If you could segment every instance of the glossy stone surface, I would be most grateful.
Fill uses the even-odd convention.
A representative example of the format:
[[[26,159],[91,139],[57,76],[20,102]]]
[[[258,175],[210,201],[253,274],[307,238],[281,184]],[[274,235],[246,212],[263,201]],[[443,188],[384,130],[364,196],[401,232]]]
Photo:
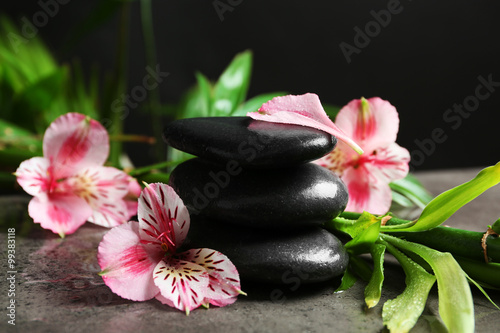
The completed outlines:
[[[307,163],[296,166],[292,168],[259,170],[255,169],[244,169],[233,161],[228,161],[224,167],[196,158],[182,163],[172,172],[169,183],[182,199],[192,215],[197,215],[229,223],[259,228],[274,229],[287,229],[322,224],[337,216],[346,208],[348,197],[347,190],[343,182],[332,172],[315,164]]]
[[[248,166],[260,168],[279,167],[285,167],[310,161],[317,159],[332,151],[336,144],[337,139],[329,134],[315,129],[302,126],[265,122],[254,120],[248,117],[211,117],[207,118],[193,118],[176,120],[167,125],[164,130],[163,136],[166,143],[174,148],[217,163],[222,164],[229,160],[237,161],[241,166]]]
[[[311,283],[325,281],[342,274],[348,265],[348,255],[342,244],[334,235],[319,227],[315,227],[272,235],[256,230],[246,228],[229,226],[223,223],[196,218],[192,218],[186,248],[208,247],[224,253],[236,265],[242,281],[251,281],[283,284],[298,283]]]

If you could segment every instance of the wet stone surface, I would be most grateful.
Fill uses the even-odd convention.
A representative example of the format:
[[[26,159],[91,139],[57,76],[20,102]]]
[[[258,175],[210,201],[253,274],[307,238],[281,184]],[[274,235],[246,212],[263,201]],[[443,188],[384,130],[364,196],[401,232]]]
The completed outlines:
[[[246,117],[211,117],[207,118],[190,118],[173,121],[166,126],[163,135],[165,142],[172,147],[219,164],[224,164],[228,161],[235,161],[239,166],[262,168],[287,167],[317,159],[332,151],[336,144],[337,139],[329,134],[315,129],[297,125],[279,124],[259,121]]]
[[[49,333],[68,332],[76,333],[99,332],[155,332],[184,333],[207,332],[274,332],[279,333],[302,332],[321,332],[378,333],[384,331],[381,310],[383,303],[398,296],[405,288],[405,276],[401,268],[388,255],[384,265],[385,281],[380,304],[367,312],[364,305],[364,290],[366,283],[360,280],[350,289],[341,293],[334,293],[340,282],[340,277],[314,284],[303,283],[300,274],[291,275],[289,280],[279,285],[246,282],[242,280],[242,288],[249,296],[239,296],[235,303],[224,308],[196,309],[188,316],[155,300],[136,302],[123,299],[111,292],[98,275],[97,247],[107,229],[87,224],[71,235],[62,240],[56,235],[35,225],[26,213],[28,200],[20,200],[16,197],[0,197],[0,221],[2,225],[0,240],[2,251],[6,254],[7,228],[16,228],[16,268],[15,281],[16,327],[7,323],[6,303],[2,303],[0,332],[45,332]],[[448,222],[449,226],[484,232],[486,224],[490,224],[498,218],[498,201],[500,197],[500,187],[494,187],[456,213]],[[418,177],[434,195],[473,178],[480,169],[448,170],[419,173]],[[496,332],[500,326],[498,311],[477,289],[472,288],[476,323],[475,332],[482,333]],[[438,288],[432,288],[423,315],[418,321],[411,333],[445,332],[437,319],[438,309]],[[0,281],[0,288],[4,293],[0,300],[6,302],[9,283],[4,276]],[[487,290],[493,301],[500,305],[500,291]],[[0,265],[4,273],[8,271],[7,261],[3,258]]]
[[[237,227],[229,227],[225,224],[192,217],[186,248],[192,248],[205,247],[215,249],[225,254],[238,269],[242,281],[248,281],[284,284],[297,278],[303,283],[316,283],[331,279],[342,274],[347,267],[348,261],[348,255],[341,242],[333,235],[322,228],[316,227],[286,232],[283,229],[279,235],[270,235],[259,230]]]
[[[251,170],[242,168],[229,162],[224,166],[216,165],[197,158],[185,162],[180,165],[172,172],[169,183],[182,199],[192,215],[197,215],[229,223],[257,228],[271,229],[290,228],[319,225],[334,218],[344,210],[348,199],[347,190],[343,182],[329,170],[314,164],[308,163],[285,169]]]

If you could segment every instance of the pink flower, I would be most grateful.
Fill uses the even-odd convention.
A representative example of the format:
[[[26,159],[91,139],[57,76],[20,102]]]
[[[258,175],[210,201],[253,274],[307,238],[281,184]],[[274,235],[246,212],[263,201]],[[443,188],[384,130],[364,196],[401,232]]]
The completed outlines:
[[[346,210],[357,212],[367,211],[373,214],[384,214],[389,210],[392,198],[389,182],[406,177],[408,170],[408,164],[410,159],[409,152],[395,143],[399,125],[399,118],[396,109],[387,101],[375,97],[367,100],[363,98],[359,100],[353,100],[341,109],[336,118],[337,126],[359,143],[364,152],[362,155],[358,155],[340,141],[337,146],[330,154],[314,162],[328,168],[338,174],[347,186],[349,195],[349,199]]]
[[[333,123],[326,114],[317,95],[310,93],[298,96],[291,95],[276,97],[266,103],[256,112],[250,112],[246,115],[257,120],[279,123],[292,124],[312,127],[326,132],[334,136],[338,139],[343,141],[358,153],[364,152],[355,141]]]
[[[155,298],[164,304],[174,307],[189,314],[190,311],[202,305],[212,304],[218,306],[223,306],[233,303],[241,292],[238,271],[227,257],[219,252],[207,248],[193,249],[180,253],[176,252],[186,237],[190,224],[189,212],[179,197],[169,185],[156,183],[146,186],[139,199],[138,217],[139,222],[132,221],[112,229],[103,237],[98,250],[98,261],[102,270],[100,274],[113,292],[124,298],[137,301],[143,301]]]
[[[137,202],[125,202],[124,197],[131,191],[137,193],[137,182],[125,173],[113,167],[103,167],[104,163],[107,159],[109,151],[109,140],[107,132],[101,124],[81,114],[75,113],[68,113],[56,119],[46,131],[43,140],[43,147],[44,157],[35,157],[21,163],[15,174],[20,185],[25,191],[34,197],[29,204],[28,211],[30,216],[44,228],[49,229],[63,237],[74,232],[87,221],[107,227],[115,226],[125,222],[136,212]]]

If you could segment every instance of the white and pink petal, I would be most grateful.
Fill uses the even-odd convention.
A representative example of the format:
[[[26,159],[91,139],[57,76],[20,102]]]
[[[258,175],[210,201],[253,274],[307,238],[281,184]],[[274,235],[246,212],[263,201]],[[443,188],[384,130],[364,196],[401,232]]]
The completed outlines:
[[[369,171],[376,179],[387,184],[395,180],[404,178],[408,174],[409,168],[410,155],[407,149],[404,148],[395,143],[393,143],[384,148],[378,149],[370,157],[366,164]]]
[[[345,142],[357,152],[362,153],[363,151],[357,143],[329,119],[325,112],[317,95],[310,93],[300,95],[290,95],[274,98],[270,101],[263,104],[259,110],[255,112],[250,112],[246,115],[257,120],[279,123],[299,125],[315,128],[327,132]]]
[[[33,196],[37,196],[45,193],[49,193],[57,184],[56,180],[52,176],[50,163],[46,158],[40,157],[34,157],[22,162],[15,173],[19,185],[29,194]]]
[[[128,218],[137,215],[138,207],[138,199],[141,193],[142,189],[141,187],[135,178],[131,177],[129,177],[128,193],[127,194],[124,198],[125,203],[127,207]]]
[[[241,289],[239,274],[235,265],[231,262],[227,256],[217,251],[206,248],[192,249],[179,254],[178,256],[182,259],[196,264],[204,268],[207,272],[209,276],[209,282],[205,302],[222,307],[234,303],[238,295],[243,293]]]
[[[66,191],[70,191],[85,200],[88,204],[93,209],[93,213],[89,221],[107,227],[112,227],[127,222],[129,217],[127,206],[123,198],[127,195],[129,183],[127,174],[122,171],[112,167],[92,166],[81,171],[65,180],[61,185],[66,187]]]
[[[138,215],[140,226],[140,233],[143,243],[169,253],[173,255],[186,237],[190,224],[190,220],[189,213],[183,202],[171,187],[165,184],[157,183],[146,185],[139,199]]]
[[[383,147],[395,142],[399,127],[399,117],[396,108],[387,101],[383,100],[378,97],[374,97],[367,100],[363,98],[354,100],[350,102],[340,110],[335,120],[335,124],[362,147],[366,154],[370,154],[374,150],[380,147]]]
[[[138,232],[140,223],[132,221],[114,228],[105,234],[98,248],[98,261],[102,271],[100,274],[108,287],[116,294],[124,298],[137,301],[144,301],[154,297],[160,292],[153,280],[153,275],[154,269],[162,257],[162,253],[148,252],[146,248],[141,244]]]
[[[72,175],[81,169],[94,165],[103,165],[107,159],[109,152],[109,137],[105,128],[98,122],[82,114],[76,113],[68,113],[56,119],[49,127],[46,131],[43,140],[43,145],[44,157],[48,159],[53,166],[56,178],[64,178]]]
[[[189,314],[189,312],[203,304],[205,299],[209,281],[209,277],[207,271],[202,267],[191,262],[182,260],[173,257],[169,257],[160,261],[154,270],[153,276],[155,285],[160,289],[161,297],[156,298],[166,304],[174,307]]]
[[[85,223],[92,213],[91,207],[82,199],[77,196],[70,194],[61,194],[55,193],[47,195],[43,194],[32,198],[28,206],[28,213],[33,219],[35,223],[40,223],[43,228],[48,229],[58,234],[63,237],[76,231],[79,227]]]
[[[392,199],[392,194],[388,183],[379,180],[373,176],[363,163],[356,168],[351,167],[346,169],[343,174],[342,179],[346,185],[349,193],[349,199],[345,211],[360,212],[366,211],[373,214],[379,215],[387,213],[390,207]]]

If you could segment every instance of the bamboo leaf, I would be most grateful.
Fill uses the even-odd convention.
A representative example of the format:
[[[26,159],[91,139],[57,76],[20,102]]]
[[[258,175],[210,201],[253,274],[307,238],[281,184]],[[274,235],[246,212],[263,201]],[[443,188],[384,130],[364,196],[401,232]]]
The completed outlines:
[[[412,175],[408,174],[405,178],[394,181],[389,184],[393,192],[393,200],[394,198],[394,194],[397,193],[406,198],[419,207],[424,208],[432,199],[432,197],[419,181]]]
[[[352,254],[356,254],[366,253],[370,252],[372,245],[378,240],[380,231],[380,226],[381,224],[379,220],[378,223],[371,224],[370,226],[363,230],[355,237],[352,240],[345,244],[345,247],[348,252]]]
[[[367,212],[363,212],[361,215],[357,216],[353,219],[341,217],[338,217],[326,223],[324,227],[333,232],[338,231],[343,232],[354,238],[371,225],[375,223],[380,221],[380,218],[373,215]]]
[[[428,273],[419,265],[405,255],[389,243],[384,242],[389,252],[396,258],[403,268],[406,276],[405,282],[406,287],[402,294],[395,298],[384,303],[382,315],[384,324],[392,332],[408,332],[413,328],[424,309],[430,290],[436,281],[436,277]]]
[[[214,87],[212,114],[216,116],[230,116],[246,98],[250,80],[252,64],[252,53],[249,51],[245,51],[235,56],[233,60],[222,74]]]
[[[357,276],[353,273],[351,268],[349,266],[343,275],[340,286],[333,292],[341,292],[349,289],[354,285],[357,280]]]
[[[383,282],[384,280],[384,272],[383,267],[384,257],[386,246],[381,244],[373,244],[370,250],[373,260],[374,266],[372,275],[367,286],[366,286],[364,294],[365,298],[365,302],[369,308],[376,306],[380,300]]]
[[[413,252],[423,258],[431,267],[437,280],[439,303],[439,313],[444,323],[450,332],[462,333],[474,332],[474,309],[471,291],[467,281],[466,275],[457,262],[450,253],[443,253],[419,244],[406,241],[389,235],[381,234],[381,238],[385,241],[396,247],[405,251]]]
[[[451,216],[459,209],[477,197],[485,191],[500,182],[500,162],[495,165],[484,169],[473,179],[456,187],[444,192],[432,200],[425,208],[415,224],[409,228],[399,230],[395,229],[391,230],[393,232],[406,231],[404,232],[424,231],[439,226]]]

